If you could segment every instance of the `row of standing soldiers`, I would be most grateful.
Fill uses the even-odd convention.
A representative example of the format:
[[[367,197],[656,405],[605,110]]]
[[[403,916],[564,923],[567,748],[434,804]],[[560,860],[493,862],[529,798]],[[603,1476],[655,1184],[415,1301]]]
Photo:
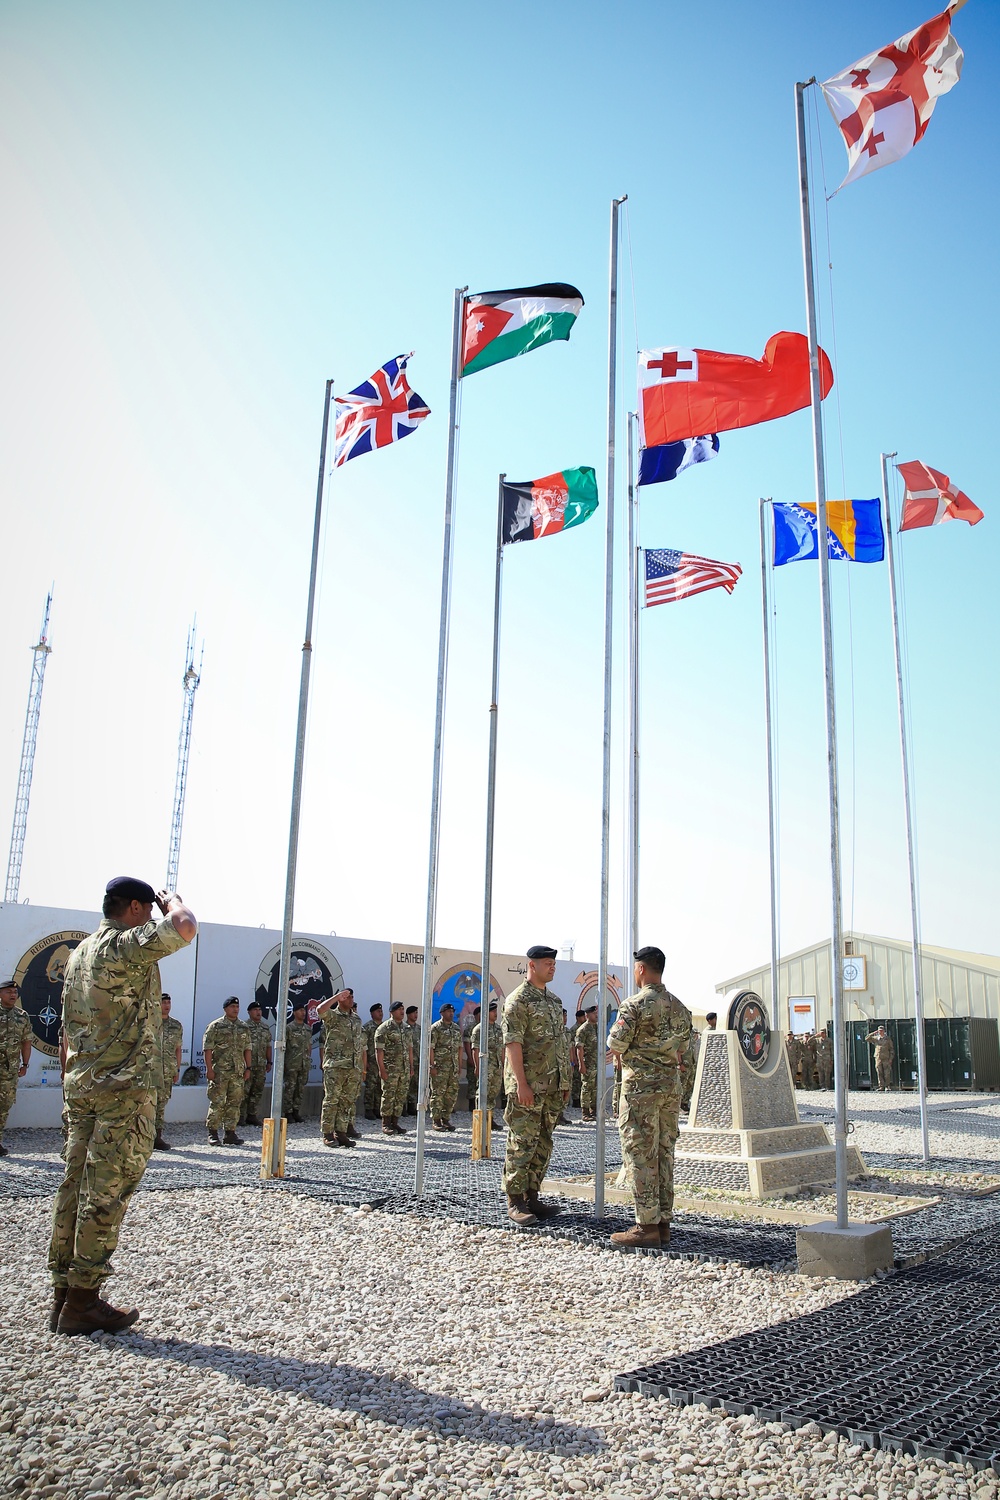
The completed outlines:
[[[832,1086],[833,1072],[833,1042],[825,1031],[796,1035],[789,1032],[786,1036],[785,1044],[793,1082],[796,1088],[829,1090]]]

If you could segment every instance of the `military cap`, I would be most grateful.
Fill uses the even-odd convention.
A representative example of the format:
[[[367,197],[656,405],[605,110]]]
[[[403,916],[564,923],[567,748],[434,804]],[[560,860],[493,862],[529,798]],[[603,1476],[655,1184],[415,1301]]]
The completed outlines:
[[[12,978],[8,979],[4,979],[0,984],[0,989],[19,988],[16,980]]]
[[[257,999],[253,999],[248,1003],[247,1010],[256,1009],[261,1010],[262,1008],[261,1004]]]
[[[645,946],[633,954],[634,960],[648,966],[655,971],[662,973],[666,962],[665,955],[661,949],[655,946]]]
[[[397,1001],[390,1004],[390,1013],[394,1013],[398,1010],[403,1010],[404,1008],[402,1001]]]
[[[415,1004],[407,1007],[405,1012],[407,1015],[416,1014],[418,1013],[418,1008]]]
[[[225,999],[223,1003],[224,1009],[233,1004],[238,1006],[240,1003],[238,996],[230,996]]]
[[[452,1002],[447,1001],[442,1004],[441,1009],[442,1014],[446,1010],[451,1010],[453,1013],[455,1008]]]
[[[473,1014],[477,1017],[481,1015],[481,1006],[477,1005],[474,1009]]]
[[[119,876],[109,881],[106,887],[106,894],[127,901],[137,900],[142,903],[155,903],[155,892],[149,884],[136,878],[127,876]]]
[[[527,950],[526,957],[531,960],[552,959],[557,958],[557,950],[546,945],[534,945]]]
[[[598,1010],[598,1006],[595,1004],[589,1006],[585,1008],[583,1013],[586,1015],[590,1015],[596,1013]]]
[[[382,1011],[383,1008],[381,1003],[377,1002],[370,1006],[370,1015],[374,1015],[375,1011]]]
[[[301,999],[295,999],[292,1003],[292,1007],[293,1013],[298,1010],[307,1010],[307,1005],[305,1001]]]
[[[498,1009],[498,1004],[496,1000],[491,1000],[488,1008],[490,1011],[494,1011]]]

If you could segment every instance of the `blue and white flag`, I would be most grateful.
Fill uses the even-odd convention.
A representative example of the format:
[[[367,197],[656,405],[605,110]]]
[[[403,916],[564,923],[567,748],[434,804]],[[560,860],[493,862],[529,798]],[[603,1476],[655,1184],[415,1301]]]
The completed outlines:
[[[648,485],[673,480],[686,469],[716,457],[719,450],[719,438],[717,434],[706,434],[640,450],[639,485]]]

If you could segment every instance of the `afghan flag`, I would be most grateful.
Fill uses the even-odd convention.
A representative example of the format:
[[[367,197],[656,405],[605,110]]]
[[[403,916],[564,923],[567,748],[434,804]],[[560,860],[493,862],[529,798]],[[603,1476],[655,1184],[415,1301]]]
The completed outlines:
[[[464,298],[464,344],[461,375],[467,375],[531,351],[551,341],[568,339],[573,325],[583,305],[583,298],[578,289],[570,285],[557,283],[482,293]]]
[[[569,529],[587,520],[599,505],[595,470],[590,466],[558,472],[532,481],[503,483],[503,515],[502,544],[528,541]]]

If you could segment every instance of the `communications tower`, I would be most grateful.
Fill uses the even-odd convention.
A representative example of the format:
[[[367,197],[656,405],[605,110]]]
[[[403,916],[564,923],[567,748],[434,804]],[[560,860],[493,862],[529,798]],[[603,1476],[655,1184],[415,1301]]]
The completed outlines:
[[[183,677],[183,704],[177,763],[166,882],[166,891],[171,892],[176,889],[192,730],[194,699],[199,685],[204,653],[203,642],[197,670],[194,666],[196,626],[196,619],[190,628],[187,641],[185,671]]]
[[[52,595],[51,588],[47,596],[39,641],[33,648],[33,662],[27,712],[23,739],[4,898],[8,902],[17,902],[39,720],[45,669],[48,657],[52,649],[48,643],[48,632]]]

